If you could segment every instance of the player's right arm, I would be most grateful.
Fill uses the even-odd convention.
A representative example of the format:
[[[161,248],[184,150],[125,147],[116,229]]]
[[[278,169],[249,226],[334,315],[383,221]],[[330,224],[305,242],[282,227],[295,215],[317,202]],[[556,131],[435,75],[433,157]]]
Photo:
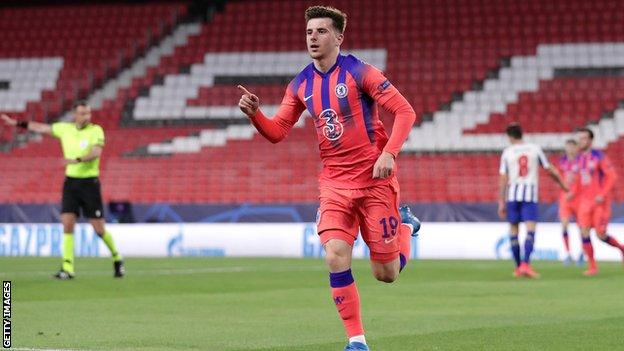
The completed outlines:
[[[34,132],[42,134],[46,134],[51,135],[52,133],[52,127],[48,124],[30,121],[19,121],[12,118],[5,114],[1,114],[0,117],[4,122],[6,124],[10,126],[17,127],[15,126]]]
[[[565,183],[560,174],[555,167],[552,166],[545,155],[543,151],[540,147],[537,147],[537,151],[539,162],[543,168],[547,171],[549,175],[559,186],[564,192],[568,192],[569,190],[568,186]]]
[[[280,106],[275,116],[271,119],[266,117],[259,108],[259,98],[240,85],[238,87],[242,94],[239,104],[241,111],[246,114],[260,134],[273,143],[277,143],[284,139],[305,109],[305,107],[294,95],[291,91],[290,84]]]
[[[508,170],[506,158],[506,152],[503,152],[501,159],[499,170],[499,180],[498,203],[498,214],[501,219],[504,219],[506,216],[506,208],[505,204],[508,180],[509,180],[508,175]]]

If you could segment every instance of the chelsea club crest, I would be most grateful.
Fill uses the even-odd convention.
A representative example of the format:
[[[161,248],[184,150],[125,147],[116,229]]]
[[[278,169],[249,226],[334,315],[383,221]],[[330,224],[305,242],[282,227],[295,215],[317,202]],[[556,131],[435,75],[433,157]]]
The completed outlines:
[[[338,98],[344,98],[346,97],[348,93],[348,89],[345,83],[341,83],[337,85],[336,84],[335,93]]]

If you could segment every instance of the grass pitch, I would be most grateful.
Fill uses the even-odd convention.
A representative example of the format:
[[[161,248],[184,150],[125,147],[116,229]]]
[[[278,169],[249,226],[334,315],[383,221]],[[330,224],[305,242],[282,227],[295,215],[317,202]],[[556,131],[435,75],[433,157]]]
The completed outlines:
[[[13,315],[13,349],[136,350],[307,350],[342,350],[345,344],[343,330],[329,294],[327,271],[322,261],[307,259],[211,259],[191,258],[159,259],[127,259],[127,277],[120,280],[112,279],[112,263],[105,259],[77,259],[77,278],[72,281],[55,281],[50,276],[60,263],[56,258],[0,258],[0,278],[12,281]],[[396,283],[388,285],[373,280],[367,261],[355,261],[354,272],[362,300],[364,325],[371,350],[624,350],[624,269],[621,264],[602,262],[600,275],[590,278],[583,277],[579,267],[563,267],[559,262],[537,262],[534,267],[543,275],[541,280],[512,279],[511,263],[498,261],[412,261]]]

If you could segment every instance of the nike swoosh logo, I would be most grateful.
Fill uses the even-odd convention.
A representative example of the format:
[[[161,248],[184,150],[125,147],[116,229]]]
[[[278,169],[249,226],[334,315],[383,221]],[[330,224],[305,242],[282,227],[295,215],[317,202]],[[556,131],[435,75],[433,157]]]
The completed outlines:
[[[313,97],[313,93],[312,95],[305,97],[304,96],[304,101],[308,101],[309,99]]]
[[[389,240],[387,239],[386,239],[383,241],[387,244],[395,240],[396,238],[395,236],[394,238]]]

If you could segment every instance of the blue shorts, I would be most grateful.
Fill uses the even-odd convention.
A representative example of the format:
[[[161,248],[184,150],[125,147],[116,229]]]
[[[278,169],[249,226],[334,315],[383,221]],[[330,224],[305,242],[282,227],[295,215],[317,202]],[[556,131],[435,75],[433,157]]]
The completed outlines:
[[[515,224],[522,222],[531,221],[538,221],[538,204],[534,202],[525,202],[521,201],[517,202],[515,201],[513,202],[507,202],[507,218],[508,222]]]

